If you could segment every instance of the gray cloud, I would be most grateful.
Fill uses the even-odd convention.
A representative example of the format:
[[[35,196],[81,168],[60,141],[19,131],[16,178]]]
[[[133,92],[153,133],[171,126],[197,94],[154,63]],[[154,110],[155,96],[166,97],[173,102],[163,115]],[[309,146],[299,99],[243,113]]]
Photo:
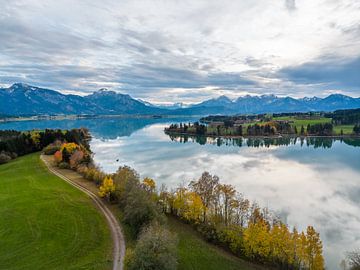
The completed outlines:
[[[278,73],[283,77],[296,83],[301,83],[310,84],[321,83],[334,88],[343,88],[358,91],[360,90],[360,78],[359,74],[360,66],[360,57],[353,59],[339,59],[331,57],[325,57],[314,61],[302,64],[302,65],[284,68]]]
[[[348,93],[358,94],[359,81],[355,70],[359,63],[359,27],[355,12],[359,10],[356,1],[351,1],[346,5],[339,5],[335,0],[324,3],[315,0],[312,5],[301,4],[298,8],[294,0],[285,0],[285,7],[280,10],[269,2],[255,4],[251,1],[226,1],[220,4],[215,1],[180,2],[155,5],[144,2],[140,4],[132,1],[117,1],[107,0],[102,4],[93,1],[71,2],[67,0],[46,3],[38,0],[22,0],[6,1],[0,0],[0,84],[10,84],[18,81],[56,89],[90,92],[103,87],[113,88],[141,98],[151,97],[155,101],[160,101],[164,98],[181,102],[183,98],[193,102],[223,94],[238,95],[245,93],[263,94],[268,93],[295,95],[320,94],[332,87],[337,87]],[[330,20],[321,20],[307,11],[316,8],[326,11]],[[319,58],[319,51],[323,50],[341,61]],[[289,19],[288,11],[296,11],[296,18]],[[338,39],[337,46],[333,46],[334,37]],[[347,23],[342,22],[346,13]],[[308,26],[317,25],[316,30]],[[258,21],[260,15],[264,20]]]

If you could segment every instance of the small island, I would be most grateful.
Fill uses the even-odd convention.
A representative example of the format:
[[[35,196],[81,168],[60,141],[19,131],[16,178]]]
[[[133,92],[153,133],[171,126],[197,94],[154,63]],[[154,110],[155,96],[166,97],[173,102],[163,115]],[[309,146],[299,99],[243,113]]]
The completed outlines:
[[[356,137],[360,136],[360,109],[355,109],[351,110],[340,110],[328,113],[321,112],[265,114],[251,115],[237,115],[233,116],[213,115],[201,118],[200,122],[173,124],[165,128],[165,133],[169,135],[180,135],[197,136],[220,137],[236,138],[237,137],[271,137],[275,138],[280,137]]]

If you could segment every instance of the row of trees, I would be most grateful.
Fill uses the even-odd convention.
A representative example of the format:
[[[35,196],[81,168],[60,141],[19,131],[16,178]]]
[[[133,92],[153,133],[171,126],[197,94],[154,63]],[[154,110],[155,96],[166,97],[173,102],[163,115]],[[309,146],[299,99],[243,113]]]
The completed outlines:
[[[214,127],[207,126],[198,122],[192,123],[194,124],[189,123],[171,124],[169,127],[165,128],[165,132],[169,134],[185,134],[203,136],[203,135],[212,136],[226,136],[230,135],[235,136],[242,136],[243,134],[242,130],[242,126],[234,126],[234,123],[231,121],[225,121],[222,125],[218,125]]]
[[[329,117],[332,118],[332,122],[337,125],[343,125],[360,124],[360,107],[359,109],[339,110],[338,110],[334,112],[325,114],[325,117]]]
[[[182,185],[175,189],[169,190],[163,185],[157,190],[155,181],[150,178],[141,179],[136,171],[126,166],[119,167],[116,173],[106,175],[86,160],[87,153],[80,154],[74,154],[84,150],[83,146],[72,143],[63,143],[55,154],[58,164],[65,163],[88,179],[99,185],[99,195],[113,203],[117,203],[123,212],[123,222],[132,228],[134,235],[139,237],[135,248],[127,251],[126,262],[128,269],[176,269],[177,264],[176,251],[176,238],[165,226],[165,214],[173,215],[192,225],[208,240],[229,250],[240,257],[284,269],[324,269],[324,262],[322,254],[322,244],[318,233],[310,226],[303,232],[298,232],[295,228],[291,230],[266,208],[260,208],[256,203],[252,203],[241,194],[237,192],[233,186],[221,183],[218,177],[205,172],[201,176],[197,181],[192,181],[186,186]]]
[[[353,129],[353,132],[357,135],[359,135],[360,133],[360,123],[359,125],[355,125]]]
[[[319,124],[310,125],[310,123],[307,127],[307,133],[308,135],[325,136],[329,136],[333,135],[333,125],[330,123],[317,123]]]
[[[241,136],[245,135],[250,136],[263,136],[288,135],[315,136],[329,136],[333,135],[333,125],[330,123],[318,123],[312,125],[308,124],[307,127],[301,126],[300,130],[294,125],[286,121],[271,121],[261,124],[257,123],[246,127],[246,133],[244,134],[242,125],[235,126],[230,121],[226,121],[220,124],[213,126],[207,126],[196,122],[193,124],[189,123],[189,124],[182,123],[178,124],[172,124],[164,130],[168,134],[206,135],[211,136]],[[354,126],[354,133],[359,133],[360,130],[359,126]]]
[[[246,259],[287,269],[324,269],[324,262],[322,254],[322,245],[319,235],[310,225],[305,232],[299,232],[295,229],[291,230],[266,208],[260,208],[256,203],[252,203],[237,192],[233,186],[220,183],[219,178],[204,172],[198,180],[190,182],[187,187],[183,186],[171,191],[162,187],[158,195],[158,201],[164,212],[174,215],[191,224],[208,240],[229,249],[235,254]]]
[[[272,136],[278,134],[296,134],[297,132],[296,127],[291,126],[289,122],[270,121],[265,124],[261,124],[249,125],[247,128],[247,135],[250,136]]]
[[[74,142],[80,144],[89,149],[88,141],[89,137],[88,130],[84,129],[75,129],[67,131],[47,129],[43,131],[37,131],[21,132],[12,130],[8,130],[0,131],[0,164],[8,161],[19,156],[42,150],[45,147],[52,143],[56,140],[61,141]]]

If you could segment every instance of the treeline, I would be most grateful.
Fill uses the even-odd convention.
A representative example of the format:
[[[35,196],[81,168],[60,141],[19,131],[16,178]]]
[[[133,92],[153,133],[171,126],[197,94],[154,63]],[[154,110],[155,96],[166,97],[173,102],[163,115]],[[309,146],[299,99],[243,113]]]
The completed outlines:
[[[277,113],[269,114],[247,115],[236,115],[232,116],[222,115],[212,115],[205,117],[201,118],[199,121],[207,123],[219,121],[229,121],[246,120],[253,121],[258,120],[265,121],[269,121],[274,118],[283,117],[292,117],[300,119],[312,119],[324,117],[327,118],[331,118],[334,125],[351,125],[360,124],[360,108],[356,109],[337,110],[333,112],[309,112],[303,113],[299,112],[289,113]]]
[[[242,125],[234,126],[234,123],[231,121],[225,121],[223,124],[215,126],[206,125],[198,122],[190,123],[171,124],[169,127],[165,128],[165,133],[186,134],[200,136],[243,136],[243,129]]]
[[[345,125],[360,124],[360,108],[358,109],[341,110],[333,111],[335,112],[325,114],[325,118],[326,117],[332,118],[332,122],[337,125]]]
[[[207,133],[207,126],[198,122],[193,122],[195,123],[191,123],[185,124],[187,123],[171,124],[169,127],[165,128],[165,132],[180,133],[186,134],[201,135],[206,135]]]
[[[254,262],[277,267],[281,269],[324,269],[324,263],[322,253],[322,245],[319,235],[310,225],[305,232],[298,232],[295,228],[291,230],[266,208],[260,208],[256,203],[252,203],[235,190],[233,186],[221,183],[217,176],[213,176],[206,172],[196,181],[190,182],[188,186],[181,186],[169,191],[164,185],[157,189],[155,181],[150,178],[141,179],[136,171],[126,166],[120,167],[115,174],[105,174],[86,159],[87,153],[78,153],[84,151],[80,145],[68,143],[61,145],[59,150],[55,153],[55,159],[58,164],[67,163],[69,167],[77,171],[87,179],[96,183],[99,188],[99,195],[111,202],[118,204],[123,213],[123,222],[133,228],[133,233],[139,237],[135,248],[127,251],[126,260],[127,269],[176,269],[177,264],[176,249],[176,237],[167,230],[165,214],[172,215],[190,224],[209,241],[223,247],[238,256]]]
[[[291,230],[266,208],[260,208],[256,203],[252,203],[235,190],[233,186],[220,183],[219,178],[204,172],[198,180],[190,182],[188,186],[181,186],[174,190],[168,191],[164,186],[160,189],[158,202],[162,207],[164,212],[174,215],[191,224],[209,241],[228,249],[238,256],[248,260],[262,263],[284,269],[324,269],[324,263],[322,253],[322,245],[319,235],[310,225],[305,232],[298,232],[295,228]]]
[[[307,135],[325,136],[329,136],[333,135],[333,125],[330,123],[317,123],[319,124],[310,125],[310,123],[307,127],[306,132],[307,130]]]
[[[322,112],[304,112],[306,113],[300,112],[292,112],[294,113],[289,112],[287,113],[273,113],[272,116],[275,117],[292,117],[304,119],[309,118],[313,119],[314,117],[319,118],[324,116],[324,113]]]
[[[285,134],[289,135],[293,134],[297,134],[297,131],[296,127],[291,126],[288,122],[284,121],[278,122],[280,121],[271,121],[265,124],[259,124],[249,125],[247,128],[247,135],[250,136],[273,136],[279,134]]]
[[[165,133],[169,134],[178,134],[200,136],[254,136],[267,137],[283,135],[296,136],[334,136],[333,124],[329,123],[325,123],[309,124],[305,127],[301,126],[300,130],[294,125],[287,121],[277,120],[263,123],[259,123],[247,125],[246,128],[241,125],[234,126],[233,122],[226,121],[216,125],[205,125],[198,122],[185,124],[187,123],[172,124],[168,127],[165,128]],[[360,134],[360,125],[354,127],[354,134]]]
[[[271,115],[265,114],[252,114],[248,115],[211,115],[204,117],[200,118],[200,122],[206,123],[217,122],[224,122],[226,121],[231,122],[235,122],[239,120],[248,121],[253,121],[257,120],[264,121],[270,121],[271,119]]]
[[[0,164],[5,163],[19,156],[42,150],[43,148],[57,140],[61,142],[63,141],[70,142],[74,142],[83,145],[89,149],[88,141],[89,137],[88,130],[84,129],[75,129],[67,131],[47,129],[43,131],[35,131],[23,132],[12,130],[0,130]]]
[[[357,135],[359,135],[360,133],[360,123],[359,125],[355,125],[353,129],[353,132]]]

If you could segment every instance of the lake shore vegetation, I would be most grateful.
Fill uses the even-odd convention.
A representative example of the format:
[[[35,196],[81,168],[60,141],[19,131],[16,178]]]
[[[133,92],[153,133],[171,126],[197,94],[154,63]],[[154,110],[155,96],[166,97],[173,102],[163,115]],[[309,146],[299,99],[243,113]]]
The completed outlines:
[[[109,174],[104,173],[90,162],[78,157],[86,157],[87,153],[79,154],[81,146],[71,143],[64,143],[53,156],[59,166],[65,162],[69,168],[77,171],[87,179],[94,182],[99,188],[99,195],[110,202],[118,204],[123,213],[123,222],[131,227],[137,240],[134,248],[127,251],[126,262],[128,269],[147,269],[146,264],[156,265],[158,269],[176,269],[177,263],[177,254],[172,250],[177,238],[169,232],[166,223],[166,216],[173,216],[185,223],[190,224],[204,239],[229,251],[240,258],[267,266],[282,269],[324,269],[324,261],[322,253],[322,243],[319,235],[311,225],[304,231],[299,231],[295,228],[290,228],[267,208],[262,208],[256,203],[248,200],[231,185],[222,184],[217,176],[204,172],[197,181],[192,181],[175,189],[169,190],[164,186],[157,187],[155,180],[148,178],[141,179],[138,173],[130,167],[122,166],[115,173]],[[144,251],[144,247],[150,247],[155,238],[165,239],[157,249]],[[149,260],[150,257],[155,258],[159,256],[170,263],[164,265],[163,260]],[[153,238],[149,235],[148,231],[154,231]],[[70,165],[72,160],[76,160],[75,166]],[[138,256],[139,252],[145,256]]]

